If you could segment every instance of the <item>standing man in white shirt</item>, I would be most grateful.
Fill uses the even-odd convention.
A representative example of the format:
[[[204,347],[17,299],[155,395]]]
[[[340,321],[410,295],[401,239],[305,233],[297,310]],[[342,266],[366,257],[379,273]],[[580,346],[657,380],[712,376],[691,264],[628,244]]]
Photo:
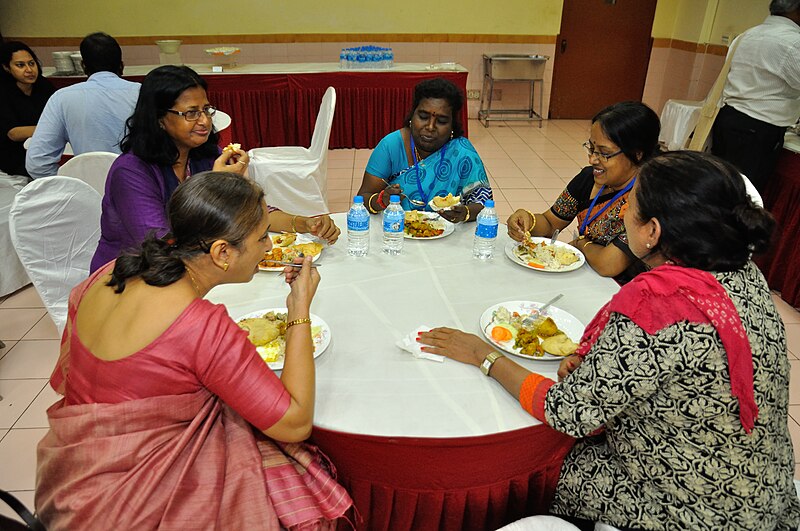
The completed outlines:
[[[748,30],[739,37],[722,97],[724,104],[715,121],[712,130],[712,153],[734,164],[763,193],[781,150],[786,127],[794,124],[800,116],[800,0],[772,0],[769,7],[770,14],[763,23]]]
[[[107,34],[98,32],[85,36],[80,46],[84,71],[88,77],[87,81],[63,88],[55,92],[46,105],[30,143],[26,156],[26,168],[32,178],[56,175],[60,159],[67,142],[71,144],[74,154],[96,151],[120,153],[119,143],[124,134],[126,120],[133,113],[138,97],[140,84],[122,79],[123,65],[121,48],[115,39]]]

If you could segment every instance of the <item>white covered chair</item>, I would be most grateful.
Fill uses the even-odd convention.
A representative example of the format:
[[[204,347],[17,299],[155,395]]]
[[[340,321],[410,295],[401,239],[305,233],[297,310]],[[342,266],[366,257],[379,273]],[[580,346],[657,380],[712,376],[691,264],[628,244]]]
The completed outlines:
[[[699,101],[677,100],[670,99],[665,103],[660,117],[661,127],[659,135],[659,141],[663,144],[671,151],[684,149],[688,148],[689,138],[700,118],[701,111],[704,101]]]
[[[293,214],[310,216],[329,212],[327,201],[327,163],[328,147],[336,100],[336,93],[334,87],[329,87],[325,93],[317,117],[310,148],[295,146],[257,148],[250,150],[249,175],[264,188],[267,204]]]
[[[498,529],[497,531],[579,531],[579,528],[568,522],[560,518],[549,515],[537,515],[518,520]]]
[[[71,158],[59,168],[58,175],[63,176],[68,176],[77,178],[89,184],[103,196],[105,185],[109,169],[118,156],[114,153],[97,151],[84,153]]]
[[[11,239],[9,223],[9,214],[14,198],[27,182],[27,178],[23,178],[15,176],[9,176],[0,171],[0,297],[7,295],[29,284],[30,280],[18,257]]]
[[[69,293],[79,283],[88,277],[90,263],[98,243],[100,235],[101,195],[87,183],[75,178],[63,176],[53,176],[34,180],[16,195],[9,216],[11,238],[20,260],[60,333],[65,326]]]

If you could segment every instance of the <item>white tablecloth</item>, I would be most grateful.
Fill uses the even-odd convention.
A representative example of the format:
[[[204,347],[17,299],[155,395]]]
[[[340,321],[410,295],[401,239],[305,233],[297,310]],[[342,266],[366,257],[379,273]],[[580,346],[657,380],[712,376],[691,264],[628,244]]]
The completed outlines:
[[[613,280],[599,276],[587,265],[576,271],[560,274],[538,272],[516,265],[504,256],[503,248],[510,240],[501,224],[494,261],[483,263],[471,257],[474,222],[463,225],[448,237],[430,241],[406,240],[403,255],[393,258],[381,253],[380,218],[372,215],[370,254],[360,260],[347,255],[345,233],[337,244],[324,250],[320,258],[322,279],[311,310],[325,320],[332,329],[332,344],[317,360],[316,426],[347,433],[386,436],[454,437],[477,436],[518,429],[539,424],[495,381],[482,375],[477,368],[446,359],[443,363],[416,358],[394,346],[399,338],[421,325],[457,327],[480,335],[479,318],[485,309],[497,302],[515,300],[545,301],[562,292],[565,296],[556,304],[586,324],[619,288]],[[254,310],[284,306],[287,289],[281,274],[260,272],[249,284],[219,286],[207,295],[210,301],[225,304],[234,318]],[[516,359],[531,369],[554,378],[559,363]],[[339,227],[346,227],[345,213],[332,216]]]

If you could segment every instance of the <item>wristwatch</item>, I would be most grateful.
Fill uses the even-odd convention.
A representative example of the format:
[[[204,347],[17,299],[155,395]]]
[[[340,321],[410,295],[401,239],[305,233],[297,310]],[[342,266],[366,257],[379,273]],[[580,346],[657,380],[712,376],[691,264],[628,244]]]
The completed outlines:
[[[503,354],[496,351],[493,351],[486,356],[480,367],[481,372],[488,377],[493,364],[499,359],[505,357]]]

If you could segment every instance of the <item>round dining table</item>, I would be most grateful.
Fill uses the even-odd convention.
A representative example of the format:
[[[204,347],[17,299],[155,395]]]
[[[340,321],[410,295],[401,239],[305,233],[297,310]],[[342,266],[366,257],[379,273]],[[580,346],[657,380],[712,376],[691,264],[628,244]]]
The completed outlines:
[[[372,215],[369,255],[357,258],[347,254],[346,213],[331,215],[343,232],[337,244],[325,247],[318,261],[321,281],[310,310],[329,325],[331,343],[316,360],[316,405],[312,441],[326,453],[337,468],[339,480],[350,492],[355,502],[354,522],[358,529],[394,530],[457,529],[494,529],[524,516],[548,512],[563,459],[575,440],[544,425],[523,410],[516,399],[477,368],[450,360],[436,361],[417,357],[397,347],[397,342],[421,326],[449,326],[482,335],[478,319],[488,307],[506,301],[547,301],[559,293],[564,295],[555,305],[586,324],[619,288],[612,279],[602,277],[586,264],[574,271],[552,274],[523,267],[505,256],[504,249],[512,242],[501,223],[493,260],[483,261],[471,257],[475,223],[460,224],[446,237],[427,240],[406,239],[400,256],[382,254],[381,218]],[[281,273],[259,271],[249,283],[217,286],[206,296],[211,302],[224,304],[233,319],[261,309],[284,308],[288,288]],[[525,367],[555,379],[559,361],[531,360],[510,356]]]

